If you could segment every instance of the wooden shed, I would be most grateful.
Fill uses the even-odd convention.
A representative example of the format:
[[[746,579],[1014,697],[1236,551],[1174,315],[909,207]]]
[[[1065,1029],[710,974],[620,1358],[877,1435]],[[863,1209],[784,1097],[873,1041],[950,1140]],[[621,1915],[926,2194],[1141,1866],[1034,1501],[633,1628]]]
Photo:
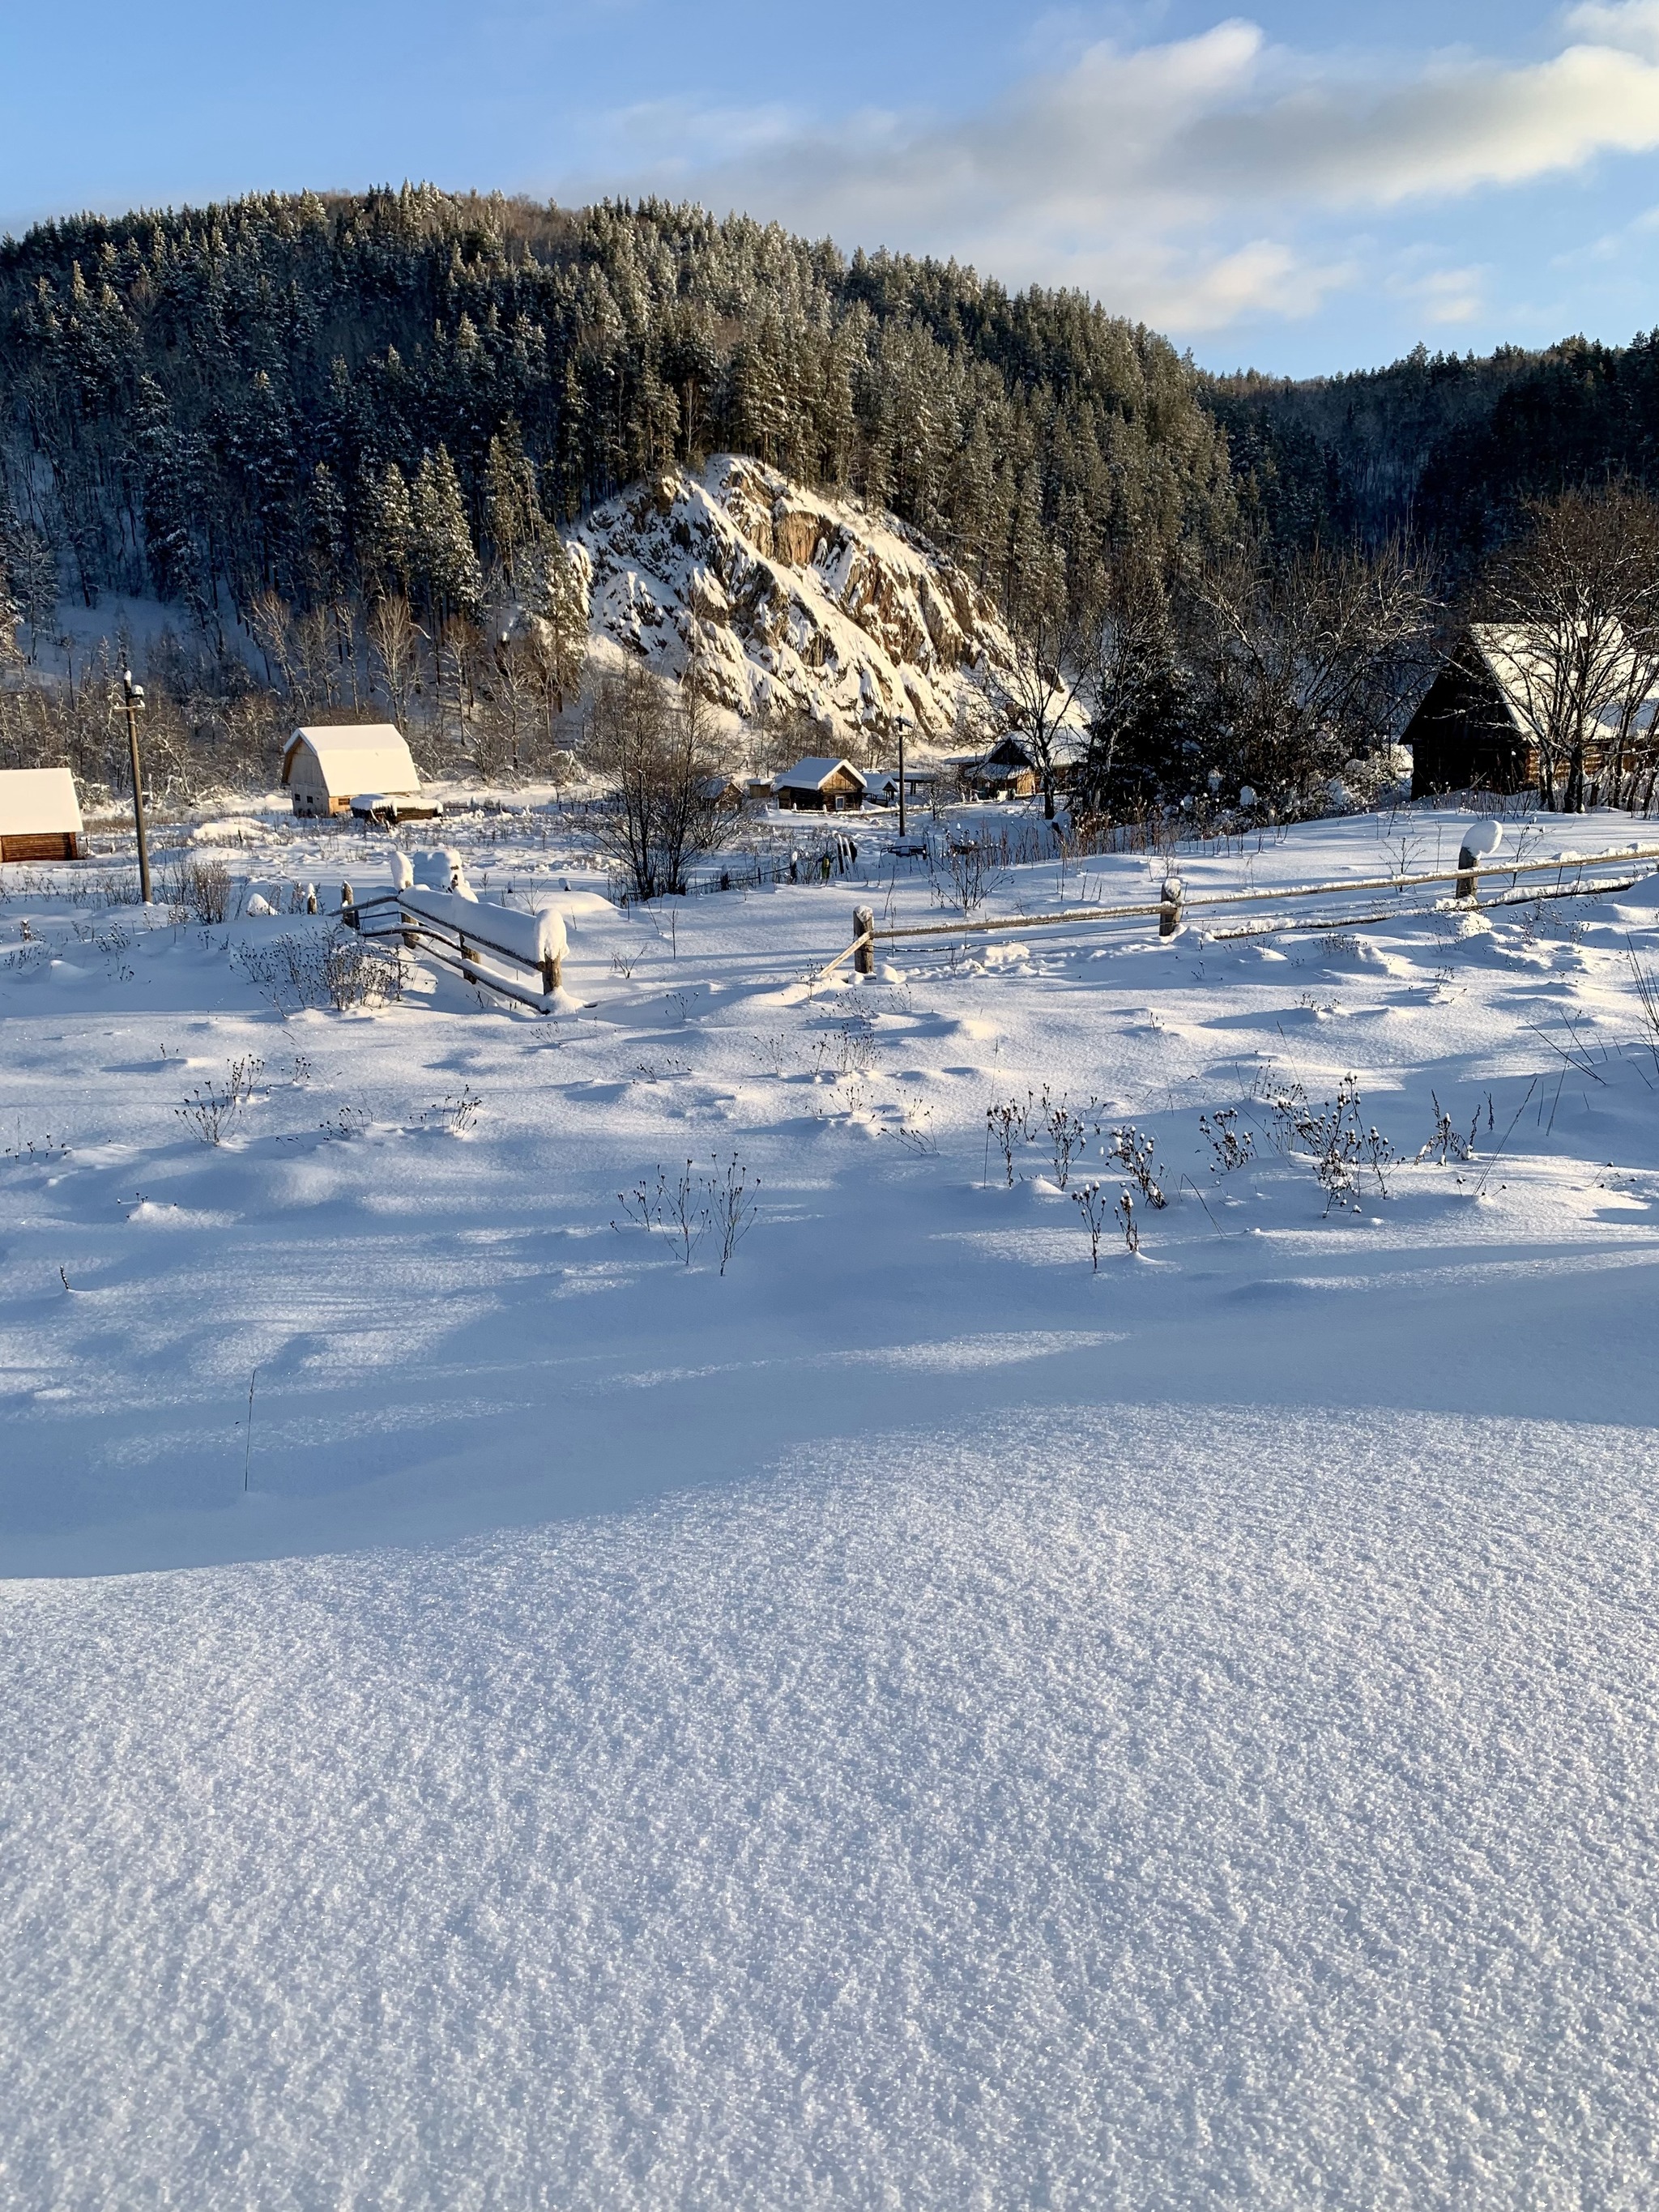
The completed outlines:
[[[1038,787],[1038,777],[1032,757],[1020,738],[1011,735],[1005,738],[985,756],[962,764],[960,776],[964,792],[973,799],[983,800],[1010,800],[1034,796]]]
[[[85,850],[83,823],[71,771],[66,767],[0,770],[0,861],[51,860],[82,858]]]
[[[831,811],[861,810],[866,794],[866,778],[848,760],[808,756],[777,777],[775,788],[777,805],[781,809]]]
[[[408,816],[421,810],[420,780],[403,735],[389,723],[337,726],[308,726],[295,730],[283,758],[282,782],[290,789],[294,813],[306,817],[348,814],[356,798],[371,796],[394,804],[397,814]]]

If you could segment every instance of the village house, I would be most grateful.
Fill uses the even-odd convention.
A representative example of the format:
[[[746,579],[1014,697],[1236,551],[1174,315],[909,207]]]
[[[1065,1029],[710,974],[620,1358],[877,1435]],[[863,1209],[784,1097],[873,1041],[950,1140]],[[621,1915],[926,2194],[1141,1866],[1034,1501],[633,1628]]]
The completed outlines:
[[[866,797],[866,779],[848,760],[810,756],[800,760],[775,780],[775,802],[781,810],[838,811],[861,810]]]
[[[86,853],[83,823],[72,774],[67,767],[0,770],[0,862],[79,859]]]
[[[339,816],[352,812],[355,800],[376,802],[362,811],[383,812],[394,817],[429,818],[441,810],[422,796],[419,776],[404,737],[389,723],[340,726],[308,726],[295,730],[283,758],[282,783],[291,791],[294,814],[305,817]]]
[[[958,772],[963,792],[970,799],[983,801],[1005,801],[1033,797],[1040,784],[1036,764],[1028,749],[1018,737],[1010,734],[985,755],[961,763]]]
[[[1556,681],[1554,659],[1540,637],[1522,625],[1478,624],[1469,625],[1402,733],[1401,742],[1413,750],[1413,798],[1469,789],[1504,793],[1522,791],[1539,783]],[[1595,703],[1585,747],[1584,775],[1589,786],[1626,772],[1633,763],[1628,751],[1620,751],[1620,700],[1609,698]],[[1647,730],[1654,708],[1650,700],[1640,709],[1626,738]],[[1565,763],[1557,761],[1556,773],[1565,774]]]

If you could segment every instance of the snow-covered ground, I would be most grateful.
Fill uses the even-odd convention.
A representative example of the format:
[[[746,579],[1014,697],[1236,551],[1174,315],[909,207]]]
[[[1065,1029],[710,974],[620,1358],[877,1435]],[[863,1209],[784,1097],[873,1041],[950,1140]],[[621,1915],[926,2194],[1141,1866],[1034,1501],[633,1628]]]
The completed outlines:
[[[11,868],[0,914],[0,1558],[5,1726],[0,1735],[0,2203],[314,2206],[1642,2203],[1659,2191],[1653,1351],[1659,1254],[1659,1085],[1636,969],[1659,971],[1659,878],[1610,898],[1230,942],[1135,922],[891,945],[876,980],[805,980],[849,939],[854,903],[896,923],[945,912],[862,831],[858,878],[623,915],[573,896],[565,1012],[507,1010],[422,963],[401,1005],[277,1017],[239,952],[318,924],[300,915],[177,927]],[[1182,866],[1189,888],[1359,877],[1450,860],[1463,818],[1414,814],[1324,823]],[[1095,1129],[1080,1175],[1122,1187],[1104,1132],[1151,1136],[1167,1207],[1139,1201],[1139,1256],[1109,1223],[1099,1258],[1043,1140],[1015,1144],[1012,1186],[985,1115],[1047,1088]],[[738,1162],[760,1206],[726,1273],[630,1224],[618,1194]],[[1297,1085],[1316,1112],[1349,1074],[1395,1158],[1333,1212],[1269,1102]],[[254,811],[223,854],[240,882],[368,887],[376,864],[352,833],[281,834]],[[461,824],[484,896],[582,890],[574,855],[538,815]],[[990,898],[1000,914],[1146,894],[1163,868],[1128,858],[1017,870]],[[210,1146],[178,1110],[252,1056],[253,1099]],[[1611,816],[1533,830],[1583,852],[1642,840]],[[1198,1119],[1231,1108],[1255,1157],[1222,1175]],[[1474,1157],[1419,1161],[1440,1104]]]

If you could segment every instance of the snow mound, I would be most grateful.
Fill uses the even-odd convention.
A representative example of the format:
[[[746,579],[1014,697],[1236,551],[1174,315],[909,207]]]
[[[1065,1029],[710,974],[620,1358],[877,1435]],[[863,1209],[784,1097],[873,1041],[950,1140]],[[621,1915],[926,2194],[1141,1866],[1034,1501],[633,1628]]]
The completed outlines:
[[[4,1588],[7,1976],[0,1979],[0,2148],[10,2203],[219,2205],[1390,2204],[1639,2202],[1654,2185],[1659,1674],[1650,1603],[1653,1453],[1644,1432],[1467,1419],[1048,1407],[957,1431],[867,1439],[741,1489],[444,1549]]]

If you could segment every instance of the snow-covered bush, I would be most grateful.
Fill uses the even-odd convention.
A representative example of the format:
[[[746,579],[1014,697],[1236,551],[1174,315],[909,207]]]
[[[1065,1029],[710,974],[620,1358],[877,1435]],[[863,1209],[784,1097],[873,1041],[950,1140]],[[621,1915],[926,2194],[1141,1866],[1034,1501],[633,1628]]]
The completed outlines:
[[[279,1015],[331,1006],[337,1012],[380,1006],[402,1000],[404,975],[401,951],[396,941],[370,940],[336,925],[325,930],[286,932],[266,942],[240,946],[236,957],[244,972]]]

